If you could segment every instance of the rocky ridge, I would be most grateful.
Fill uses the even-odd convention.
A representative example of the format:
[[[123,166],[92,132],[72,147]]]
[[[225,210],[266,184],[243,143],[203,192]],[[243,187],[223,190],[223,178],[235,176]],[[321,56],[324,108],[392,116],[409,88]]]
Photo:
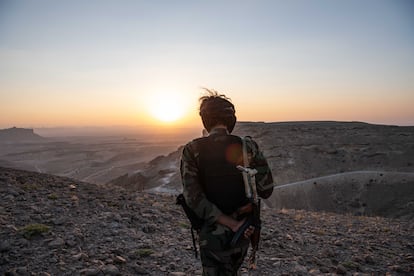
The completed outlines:
[[[33,129],[29,129],[13,127],[13,128],[4,129],[0,129],[0,142],[18,142],[43,141],[47,140],[47,139],[35,133]]]
[[[171,195],[132,191],[112,186],[103,187],[62,177],[4,168],[0,168],[0,275],[201,275],[200,261],[195,259],[191,246],[191,236],[187,220]],[[288,210],[277,211],[264,208],[263,213],[263,223],[261,247],[258,257],[258,269],[252,275],[414,275],[414,225],[412,221],[392,219]],[[247,275],[247,270],[243,267],[243,275]]]

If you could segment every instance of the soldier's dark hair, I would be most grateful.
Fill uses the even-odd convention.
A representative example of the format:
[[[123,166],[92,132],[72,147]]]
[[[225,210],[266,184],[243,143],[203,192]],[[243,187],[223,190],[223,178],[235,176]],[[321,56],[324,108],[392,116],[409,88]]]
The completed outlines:
[[[202,119],[203,124],[208,133],[214,126],[222,124],[226,126],[228,131],[231,133],[233,131],[236,121],[235,110],[234,106],[229,98],[222,94],[220,94],[216,91],[205,88],[202,88],[207,91],[207,95],[200,97],[200,109],[199,113]]]

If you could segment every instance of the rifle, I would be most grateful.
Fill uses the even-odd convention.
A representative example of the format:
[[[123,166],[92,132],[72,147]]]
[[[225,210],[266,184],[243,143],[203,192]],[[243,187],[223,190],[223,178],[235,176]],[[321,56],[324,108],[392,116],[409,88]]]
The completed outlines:
[[[249,265],[249,269],[256,269],[256,253],[258,249],[260,237],[261,224],[260,215],[260,200],[257,195],[255,176],[257,170],[241,166],[237,166],[238,169],[243,172],[243,177],[245,185],[246,196],[247,196],[250,202],[246,207],[242,207],[243,209],[238,211],[241,213],[247,212],[251,214],[250,215],[245,222],[235,234],[231,242],[231,244],[233,247],[244,233],[247,228],[251,225],[255,227],[254,231],[250,238],[252,249],[250,255],[248,259]]]

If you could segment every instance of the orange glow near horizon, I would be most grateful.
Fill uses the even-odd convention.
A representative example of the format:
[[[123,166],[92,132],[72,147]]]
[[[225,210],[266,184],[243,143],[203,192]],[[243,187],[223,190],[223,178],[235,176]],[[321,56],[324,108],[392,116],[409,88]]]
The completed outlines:
[[[165,129],[170,128],[203,128],[198,112],[199,105],[198,98],[206,92],[195,85],[180,85],[181,80],[165,79],[158,81],[169,85],[151,87],[149,83],[141,87],[126,86],[121,90],[109,87],[98,90],[91,90],[81,89],[72,91],[68,88],[61,88],[62,94],[54,93],[59,87],[45,88],[42,95],[37,89],[32,94],[29,86],[25,87],[26,97],[21,98],[12,93],[2,98],[9,104],[3,105],[0,111],[0,128],[17,127],[37,128],[42,127],[82,127],[95,126],[99,127],[122,126],[146,126]],[[261,121],[265,122],[330,120],[335,121],[361,121],[371,123],[405,125],[412,125],[414,114],[411,104],[414,100],[414,94],[408,94],[403,99],[395,97],[387,90],[376,92],[366,89],[360,89],[359,93],[349,93],[343,88],[338,90],[338,94],[330,94],[321,88],[311,90],[311,88],[282,89],[284,87],[263,88],[253,93],[252,87],[227,88],[213,86],[209,87],[225,94],[231,99],[236,108],[236,114],[238,121]],[[74,97],[75,92],[80,94]]]
[[[160,92],[150,95],[148,101],[147,108],[150,115],[156,119],[162,122],[171,124],[181,119],[189,112],[189,108],[188,101],[182,94],[174,92],[170,92]]]
[[[80,106],[67,101],[65,108],[48,102],[40,104],[13,106],[3,109],[0,118],[0,128],[7,128],[12,126],[37,128],[42,127],[79,127],[96,126],[100,127],[113,126],[148,126],[166,128],[196,127],[201,129],[202,125],[198,112],[198,101],[183,94],[172,92],[159,92],[148,95],[137,102],[119,103],[106,103],[98,106],[85,104]],[[410,101],[403,103],[397,100],[384,102],[378,99],[355,100],[351,98],[347,100],[327,100],[323,101],[319,99],[312,102],[306,96],[300,101],[296,101],[292,98],[275,97],[251,101],[245,100],[249,97],[243,94],[227,93],[236,107],[236,114],[238,121],[262,121],[266,122],[330,120],[337,121],[360,121],[372,123],[410,125],[413,115]]]

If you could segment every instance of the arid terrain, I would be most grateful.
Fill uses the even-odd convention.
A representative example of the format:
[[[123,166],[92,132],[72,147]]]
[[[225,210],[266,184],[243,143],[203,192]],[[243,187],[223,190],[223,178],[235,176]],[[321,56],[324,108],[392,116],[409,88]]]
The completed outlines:
[[[405,127],[377,125],[355,122],[291,122],[289,123],[241,123],[236,126],[234,133],[243,136],[250,135],[259,145],[267,158],[274,177],[276,188],[273,195],[266,203],[278,209],[285,208],[303,209],[317,211],[324,211],[362,215],[414,218],[414,127]],[[181,148],[177,151],[157,158],[148,163],[144,170],[115,180],[110,183],[133,189],[154,189],[158,191],[178,192],[182,189],[179,174],[179,160]]]
[[[194,258],[188,222],[180,208],[175,205],[175,195],[180,192],[179,162],[182,144],[193,138],[164,140],[106,136],[97,137],[45,138],[26,130],[23,136],[0,136],[0,274],[10,275],[200,275],[200,262]],[[241,136],[250,135],[257,141],[268,160],[276,183],[274,194],[264,205],[262,239],[257,269],[252,275],[414,275],[414,165],[414,127],[403,127],[337,122],[292,122],[288,123],[238,123],[234,133]],[[243,275],[249,274],[244,266]]]
[[[42,137],[22,129],[14,129],[13,134],[8,136],[0,136],[0,165],[8,167],[18,168],[32,171],[43,172],[61,176],[65,176],[92,183],[103,184],[119,176],[139,171],[145,167],[145,163],[160,155],[175,151],[184,140],[180,137],[176,138],[170,135],[166,136],[154,137],[148,135],[136,136],[138,135],[123,136],[119,135],[103,136]]]
[[[181,209],[175,203],[175,197],[170,195],[126,190],[116,186],[104,187],[67,178],[0,167],[0,275],[160,275],[183,276],[201,275],[200,262],[194,256],[188,222]],[[277,210],[265,208],[263,212],[262,240],[258,254],[258,268],[249,275],[414,275],[414,222],[409,220],[335,214],[331,213],[288,210]],[[248,275],[248,270],[243,266],[242,275]]]
[[[276,187],[273,195],[265,204],[277,209],[287,208],[334,212],[346,214],[381,216],[414,219],[414,127],[405,127],[369,124],[358,122],[327,122],[237,123],[234,133],[241,136],[250,135],[259,144],[271,167]],[[32,131],[13,128],[0,133],[0,165],[70,177],[79,180],[102,185],[117,185],[132,191],[151,191],[178,194],[181,190],[181,183],[179,175],[179,162],[182,146],[199,134],[186,132],[178,133],[143,133],[139,136],[97,136],[43,138]]]

